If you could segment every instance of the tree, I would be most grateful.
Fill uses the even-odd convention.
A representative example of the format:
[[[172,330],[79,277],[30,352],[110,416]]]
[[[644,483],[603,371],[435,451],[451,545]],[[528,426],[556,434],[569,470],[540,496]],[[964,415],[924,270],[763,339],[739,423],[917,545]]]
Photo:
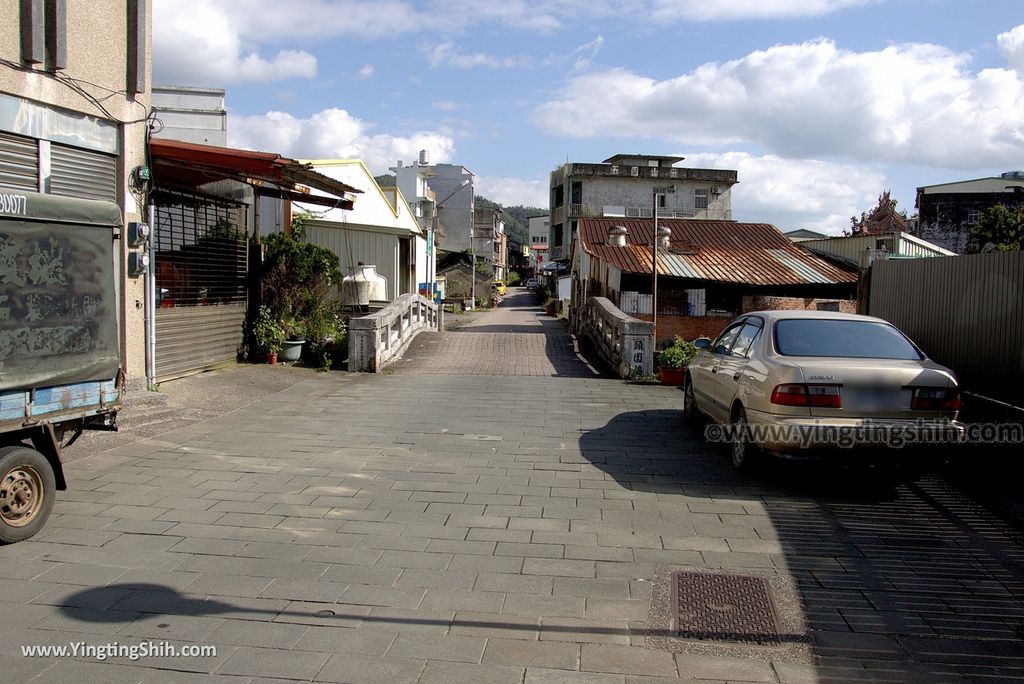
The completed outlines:
[[[971,230],[971,236],[977,245],[980,251],[1020,251],[1024,242],[1024,204],[1011,207],[1000,204],[989,208],[982,212],[977,222]]]

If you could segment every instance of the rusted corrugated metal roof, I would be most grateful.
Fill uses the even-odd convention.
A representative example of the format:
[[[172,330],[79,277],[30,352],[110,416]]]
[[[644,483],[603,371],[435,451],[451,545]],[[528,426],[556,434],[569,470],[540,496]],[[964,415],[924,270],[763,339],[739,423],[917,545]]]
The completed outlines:
[[[790,285],[847,283],[856,282],[857,276],[854,271],[832,263],[797,247],[771,224],[668,219],[659,221],[659,227],[664,226],[671,228],[670,249],[658,251],[658,273],[665,276],[757,285]],[[579,220],[578,235],[583,249],[589,254],[613,265],[628,273],[650,273],[653,219],[597,218]],[[607,245],[608,230],[619,224],[627,229],[627,245],[623,247]]]

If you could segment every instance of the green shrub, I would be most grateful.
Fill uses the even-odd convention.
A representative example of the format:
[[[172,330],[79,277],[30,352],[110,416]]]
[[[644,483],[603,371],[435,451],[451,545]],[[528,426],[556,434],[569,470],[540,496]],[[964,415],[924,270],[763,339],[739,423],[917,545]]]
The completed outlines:
[[[696,355],[699,350],[694,344],[676,335],[676,337],[672,345],[662,350],[657,357],[658,366],[662,368],[679,369],[687,367]]]

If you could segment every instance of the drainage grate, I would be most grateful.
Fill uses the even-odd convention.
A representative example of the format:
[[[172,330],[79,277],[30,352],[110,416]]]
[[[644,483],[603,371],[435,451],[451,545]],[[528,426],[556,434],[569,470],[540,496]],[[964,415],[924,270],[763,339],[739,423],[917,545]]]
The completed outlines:
[[[760,577],[702,572],[674,572],[672,576],[672,605],[675,618],[673,628],[679,637],[689,639],[755,642],[760,643],[780,641],[780,630],[778,617],[766,580]]]

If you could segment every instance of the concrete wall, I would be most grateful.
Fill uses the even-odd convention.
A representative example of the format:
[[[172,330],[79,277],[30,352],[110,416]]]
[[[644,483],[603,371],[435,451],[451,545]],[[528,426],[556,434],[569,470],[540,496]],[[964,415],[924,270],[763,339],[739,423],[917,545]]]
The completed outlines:
[[[659,214],[665,216],[665,212],[680,211],[707,219],[726,220],[731,218],[731,190],[726,184],[720,184],[721,194],[715,195],[710,194],[711,183],[692,181],[670,181],[666,179],[646,179],[595,177],[582,179],[582,201],[584,213],[593,212],[593,216],[602,216],[604,207],[612,206],[633,207],[649,210],[653,209],[653,188],[674,184],[676,191],[665,195],[665,208],[659,207]],[[695,209],[695,193],[697,189],[709,190],[707,211]]]
[[[117,124],[119,133],[118,156],[118,203],[122,208],[125,222],[143,220],[146,212],[128,190],[128,178],[133,168],[146,164],[145,145],[146,125],[144,120],[150,108],[151,32],[152,3],[146,2],[146,45],[145,64],[140,65],[147,81],[144,93],[126,94],[126,65],[128,54],[128,19],[125,0],[67,0],[66,11],[67,48],[67,67],[63,73],[81,80],[81,86],[102,101],[109,115],[87,99],[38,67],[27,70],[0,69],[0,92],[47,107],[55,107]],[[117,274],[121,304],[122,336],[122,361],[130,387],[145,386],[144,280],[140,278],[130,278],[125,275],[128,251],[135,251],[123,239],[114,243],[113,249],[119,269]],[[20,2],[8,0],[0,4],[0,58],[17,63],[21,63]]]
[[[472,173],[460,165],[440,164],[429,167],[435,176],[428,179],[429,188],[434,191],[436,200],[443,203],[437,209],[439,220],[444,236],[440,241],[439,247],[447,251],[465,251],[470,249],[470,237],[473,218],[475,193]],[[459,189],[460,184],[465,180],[470,180],[469,184]]]

